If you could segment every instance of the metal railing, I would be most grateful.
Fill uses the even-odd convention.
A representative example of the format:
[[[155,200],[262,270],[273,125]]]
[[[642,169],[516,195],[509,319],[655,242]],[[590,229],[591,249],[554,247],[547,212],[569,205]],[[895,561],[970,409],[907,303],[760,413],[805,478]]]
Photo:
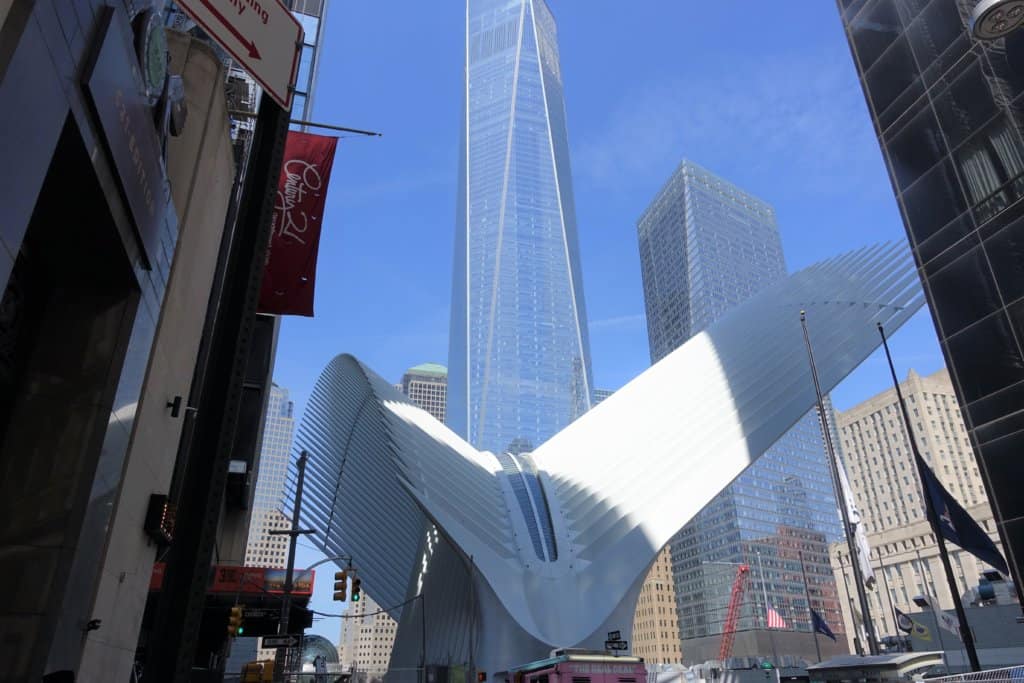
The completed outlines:
[[[1011,683],[1024,683],[1024,665],[1010,667],[984,670],[977,672],[967,672],[946,676],[926,679],[931,683]]]

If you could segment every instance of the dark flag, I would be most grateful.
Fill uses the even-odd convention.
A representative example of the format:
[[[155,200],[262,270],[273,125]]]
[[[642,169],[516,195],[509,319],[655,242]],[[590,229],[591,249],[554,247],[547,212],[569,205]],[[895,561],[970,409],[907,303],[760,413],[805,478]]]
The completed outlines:
[[[898,628],[906,633],[910,633],[913,631],[914,621],[906,614],[897,608],[894,608],[896,616],[896,623]]]
[[[338,138],[292,131],[288,134],[272,219],[272,231],[257,310],[262,313],[312,316],[317,256],[324,206]]]
[[[930,504],[934,510],[940,532],[944,538],[992,566],[1005,575],[1009,574],[1007,563],[988,535],[944,487],[926,463],[919,459],[919,467],[924,479],[923,485]]]
[[[836,637],[820,614],[811,608],[812,625],[814,631],[822,634],[836,642]]]

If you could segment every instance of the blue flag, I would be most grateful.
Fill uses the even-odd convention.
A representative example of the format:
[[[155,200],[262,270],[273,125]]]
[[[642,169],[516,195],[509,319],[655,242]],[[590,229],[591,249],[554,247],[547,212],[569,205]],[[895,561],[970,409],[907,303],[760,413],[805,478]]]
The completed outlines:
[[[944,538],[992,566],[1005,575],[1009,574],[1007,563],[989,536],[945,488],[925,462],[918,457],[918,462],[924,479],[923,483],[928,503],[935,512],[940,532]]]
[[[812,626],[814,631],[822,634],[836,642],[836,637],[831,630],[821,615],[811,608]]]

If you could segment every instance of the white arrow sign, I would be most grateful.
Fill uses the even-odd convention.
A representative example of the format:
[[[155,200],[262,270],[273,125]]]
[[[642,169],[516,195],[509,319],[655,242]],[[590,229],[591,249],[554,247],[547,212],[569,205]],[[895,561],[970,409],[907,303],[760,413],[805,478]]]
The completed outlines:
[[[290,110],[303,38],[303,28],[281,0],[178,0],[177,4],[240,64],[284,110]]]
[[[299,637],[294,635],[280,635],[278,636],[266,636],[262,638],[262,647],[266,649],[282,647],[290,648],[298,645],[299,641]]]

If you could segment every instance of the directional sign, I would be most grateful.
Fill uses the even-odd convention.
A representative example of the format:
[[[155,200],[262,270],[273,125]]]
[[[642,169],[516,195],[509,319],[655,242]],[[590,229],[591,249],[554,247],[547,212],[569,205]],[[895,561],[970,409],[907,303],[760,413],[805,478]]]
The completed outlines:
[[[285,635],[281,636],[267,636],[262,638],[262,648],[266,649],[282,647],[286,647],[288,648],[297,646],[300,641],[300,637],[296,635]]]
[[[281,0],[178,0],[177,4],[240,64],[281,107],[290,110],[303,39],[303,29]]]
[[[605,650],[611,650],[624,651],[628,649],[628,641],[618,640],[609,640],[605,642]]]
[[[608,632],[607,637],[607,641],[618,641],[622,640],[620,631],[617,630]]]

